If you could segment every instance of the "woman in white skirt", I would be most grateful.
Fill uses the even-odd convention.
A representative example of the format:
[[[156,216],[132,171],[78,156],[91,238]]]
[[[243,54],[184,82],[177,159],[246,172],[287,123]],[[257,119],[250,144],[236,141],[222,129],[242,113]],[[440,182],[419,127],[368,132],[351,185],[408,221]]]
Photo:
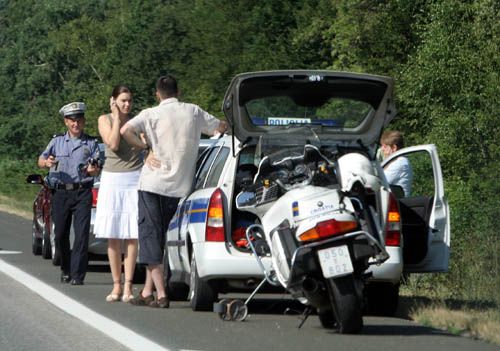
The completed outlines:
[[[143,162],[142,151],[132,147],[123,140],[120,135],[120,129],[129,119],[132,103],[132,95],[129,88],[120,84],[113,89],[110,101],[111,114],[101,115],[98,120],[99,132],[105,145],[105,161],[101,177],[94,227],[94,232],[97,238],[108,238],[108,255],[113,281],[113,288],[110,294],[106,297],[106,301],[111,302],[119,301],[128,302],[133,296],[132,283],[138,248],[138,182]],[[124,283],[123,290],[121,283],[122,245],[124,249]]]

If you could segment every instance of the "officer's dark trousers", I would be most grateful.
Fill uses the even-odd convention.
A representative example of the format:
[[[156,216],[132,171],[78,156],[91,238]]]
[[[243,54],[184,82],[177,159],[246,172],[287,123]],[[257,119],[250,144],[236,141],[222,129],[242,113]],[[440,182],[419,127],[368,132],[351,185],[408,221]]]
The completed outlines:
[[[61,254],[61,271],[66,274],[70,274],[72,279],[78,280],[83,282],[87,270],[88,260],[88,245],[92,203],[92,194],[91,189],[81,189],[77,190],[54,190],[52,197],[52,216],[55,227],[55,236],[56,250]],[[70,249],[70,232],[72,217],[75,237],[72,252]]]

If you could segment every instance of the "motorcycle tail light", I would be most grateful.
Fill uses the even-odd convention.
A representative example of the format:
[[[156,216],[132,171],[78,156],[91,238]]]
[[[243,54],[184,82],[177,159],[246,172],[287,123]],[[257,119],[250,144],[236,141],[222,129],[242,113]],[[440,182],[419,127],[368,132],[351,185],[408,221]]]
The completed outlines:
[[[401,242],[401,218],[397,200],[394,195],[395,194],[389,193],[389,203],[387,216],[386,231],[386,246],[400,246]]]
[[[205,240],[212,242],[221,242],[225,241],[224,228],[224,220],[223,205],[222,192],[220,189],[216,189],[210,198],[207,217],[205,235]]]
[[[91,189],[92,191],[92,207],[96,207],[98,199],[98,193],[99,189],[97,188],[93,188]]]
[[[358,223],[355,221],[338,221],[334,219],[329,220],[317,223],[316,226],[306,231],[298,236],[299,241],[313,241],[325,238],[342,234],[354,230],[358,227]]]

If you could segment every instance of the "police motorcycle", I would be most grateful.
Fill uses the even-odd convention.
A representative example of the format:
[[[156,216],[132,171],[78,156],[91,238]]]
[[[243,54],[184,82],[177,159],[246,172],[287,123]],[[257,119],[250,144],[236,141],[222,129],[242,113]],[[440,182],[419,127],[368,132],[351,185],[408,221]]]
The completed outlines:
[[[393,115],[391,102],[392,78],[325,71],[274,71],[242,74],[234,78],[226,94],[223,108],[234,134],[245,141],[239,145],[243,148],[257,138],[255,153],[258,169],[255,175],[236,196],[236,209],[255,214],[258,220],[246,230],[247,241],[269,284],[282,286],[296,299],[306,306],[300,327],[312,312],[316,312],[323,327],[335,330],[340,333],[357,333],[363,328],[363,288],[370,275],[366,272],[370,265],[380,264],[390,257],[384,247],[384,223],[381,208],[383,186],[380,175],[382,171],[375,158],[375,144],[383,127]],[[243,304],[232,301],[222,301],[219,311],[222,319],[243,320],[246,316],[246,305],[262,285],[264,280]],[[315,118],[321,114],[332,114],[333,107],[352,114],[343,120],[340,127],[337,119]],[[270,256],[273,265],[267,270],[261,259],[266,256]],[[293,114],[300,116],[294,119],[274,116]],[[261,118],[263,111],[273,116]],[[313,116],[304,118],[304,111]]]
[[[380,264],[388,258],[373,211],[367,197],[366,191],[378,190],[380,183],[370,170],[371,164],[367,157],[357,153],[348,153],[338,158],[325,156],[315,145],[305,144],[301,153],[298,149],[282,151],[264,157],[260,163],[254,182],[236,196],[237,209],[252,212],[260,219],[260,223],[249,226],[246,233],[248,242],[257,260],[266,255],[270,255],[272,262],[272,271],[265,271],[267,280],[274,284],[279,283],[295,298],[309,307],[306,314],[316,310],[323,327],[334,328],[341,333],[356,333],[362,329],[363,287],[368,276],[365,272],[371,264]]]

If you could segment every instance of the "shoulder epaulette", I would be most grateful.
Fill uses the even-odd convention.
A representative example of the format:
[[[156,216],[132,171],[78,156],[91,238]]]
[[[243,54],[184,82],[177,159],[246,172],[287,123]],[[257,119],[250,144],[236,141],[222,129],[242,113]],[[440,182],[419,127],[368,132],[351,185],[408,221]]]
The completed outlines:
[[[64,136],[64,133],[60,133],[58,134],[54,134],[52,138],[61,137],[59,136]]]

